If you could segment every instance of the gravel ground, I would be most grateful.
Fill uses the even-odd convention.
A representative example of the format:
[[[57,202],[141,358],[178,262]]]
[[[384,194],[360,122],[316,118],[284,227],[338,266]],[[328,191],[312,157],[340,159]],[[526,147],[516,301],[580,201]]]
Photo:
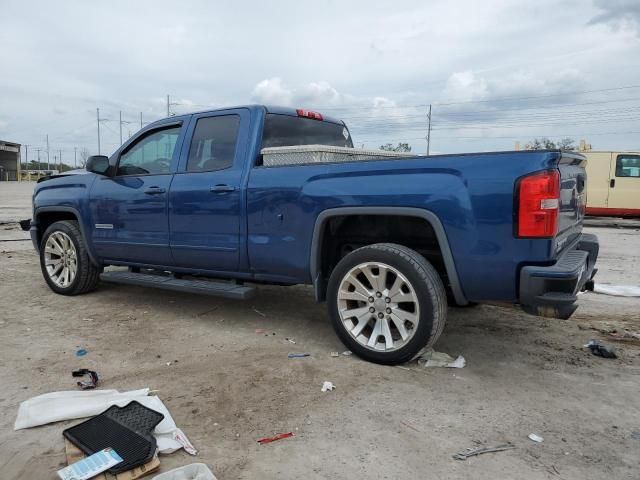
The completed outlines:
[[[640,373],[640,321],[640,299],[583,294],[579,311],[567,322],[529,316],[516,309],[493,306],[449,310],[449,320],[436,349],[468,360],[465,369],[426,369],[415,364],[391,368],[367,363],[353,357],[332,358],[329,352],[345,350],[330,328],[324,305],[317,305],[309,287],[260,287],[257,299],[242,302],[103,283],[95,293],[71,298],[56,295],[47,288],[25,233],[12,224],[0,226],[0,241],[0,251],[0,477],[4,479],[52,479],[65,461],[62,430],[76,422],[63,422],[15,432],[13,428],[18,403],[37,394],[74,388],[71,370],[83,367],[99,370],[104,380],[101,387],[124,390],[148,387],[157,391],[176,421],[200,451],[195,459],[182,451],[161,457],[162,471],[196,461],[208,463],[219,479],[290,478],[587,479],[638,479],[640,459]],[[639,229],[592,228],[601,240],[598,281],[608,283],[640,285]],[[0,220],[29,218],[29,184],[0,184]],[[452,459],[452,454],[471,446],[500,444],[511,441],[517,448],[461,461]],[[616,347],[619,359],[599,359],[580,347],[593,337]],[[293,430],[295,437],[260,447],[257,438]],[[311,352],[310,358],[287,359],[287,352]],[[325,379],[338,386],[334,392],[320,393]],[[544,443],[534,443],[526,437],[532,432],[544,437]],[[73,354],[79,346],[89,353],[80,359]]]

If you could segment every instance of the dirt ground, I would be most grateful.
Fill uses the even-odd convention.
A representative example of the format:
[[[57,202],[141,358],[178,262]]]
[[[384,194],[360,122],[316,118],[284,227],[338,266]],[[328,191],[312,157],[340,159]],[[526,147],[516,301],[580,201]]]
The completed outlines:
[[[259,296],[248,303],[109,284],[88,295],[64,298],[50,291],[41,277],[37,257],[15,224],[3,224],[0,231],[0,479],[52,479],[65,461],[62,430],[76,422],[62,422],[20,431],[12,430],[19,402],[44,392],[75,389],[70,370],[85,367],[101,372],[104,388],[126,390],[147,387],[157,391],[177,423],[200,452],[195,458],[182,451],[161,457],[162,471],[196,461],[207,463],[219,479],[289,478],[454,479],[639,479],[640,473],[640,345],[640,299],[583,294],[579,311],[567,322],[529,316],[516,309],[493,306],[450,310],[447,326],[435,349],[467,358],[465,369],[426,369],[416,364],[388,368],[345,356],[332,358],[329,352],[345,350],[332,331],[323,305],[316,304],[309,287],[259,287]],[[588,228],[601,237],[598,282],[640,285],[640,229]],[[11,221],[30,216],[28,183],[10,190],[0,182],[0,220]],[[460,461],[451,456],[464,448],[510,442],[517,448]],[[580,347],[594,337],[616,347],[619,359],[601,359]],[[262,437],[292,430],[296,436],[261,447],[256,440]],[[325,379],[338,386],[334,392],[320,393]],[[288,359],[287,352],[310,352],[310,358]],[[544,443],[534,443],[526,437],[532,432],[544,437]],[[85,357],[74,356],[79,346],[89,350]]]

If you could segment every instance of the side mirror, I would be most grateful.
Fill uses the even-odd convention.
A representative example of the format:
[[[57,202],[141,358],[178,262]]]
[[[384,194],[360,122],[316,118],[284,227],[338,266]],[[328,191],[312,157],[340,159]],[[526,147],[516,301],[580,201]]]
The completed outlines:
[[[89,157],[86,164],[86,169],[87,171],[101,175],[107,175],[109,168],[109,160],[107,156],[101,155],[95,155]]]

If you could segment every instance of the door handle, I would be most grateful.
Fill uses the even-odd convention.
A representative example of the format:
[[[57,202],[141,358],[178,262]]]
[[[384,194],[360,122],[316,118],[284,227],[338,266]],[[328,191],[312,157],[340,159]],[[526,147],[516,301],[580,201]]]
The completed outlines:
[[[211,192],[216,193],[227,193],[232,192],[236,190],[236,187],[224,184],[217,184],[219,185],[212,186],[210,189]]]
[[[155,186],[154,186],[147,188],[144,192],[145,194],[152,195],[162,194],[166,192],[167,191],[163,188]]]
[[[615,186],[615,179],[611,178],[613,179],[610,179],[610,188],[614,188]]]

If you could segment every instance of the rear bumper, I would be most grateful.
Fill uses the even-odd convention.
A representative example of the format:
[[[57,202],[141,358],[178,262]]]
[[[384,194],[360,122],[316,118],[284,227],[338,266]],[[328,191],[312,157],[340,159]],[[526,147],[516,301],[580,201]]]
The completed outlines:
[[[580,239],[573,248],[563,253],[553,266],[524,266],[520,273],[520,304],[527,313],[540,316],[566,319],[570,317],[577,308],[576,302],[578,293],[583,290],[592,288],[592,279],[596,272],[595,265],[598,256],[599,246],[597,237],[592,234],[582,234]]]

